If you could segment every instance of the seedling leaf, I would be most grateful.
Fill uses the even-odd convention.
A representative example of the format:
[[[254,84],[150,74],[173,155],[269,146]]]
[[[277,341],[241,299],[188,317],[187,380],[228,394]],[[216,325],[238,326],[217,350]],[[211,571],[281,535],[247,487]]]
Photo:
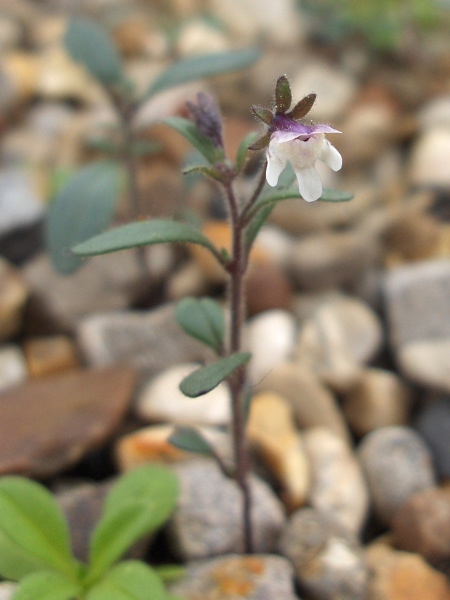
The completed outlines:
[[[155,571],[151,567],[140,561],[131,560],[125,561],[114,567],[86,594],[86,600],[167,600],[167,596],[161,580]]]
[[[219,303],[212,299],[208,298],[199,299],[192,297],[188,297],[177,303],[175,310],[175,316],[178,323],[183,330],[191,336],[201,341],[215,350],[220,353],[223,347],[225,326],[222,308]]]

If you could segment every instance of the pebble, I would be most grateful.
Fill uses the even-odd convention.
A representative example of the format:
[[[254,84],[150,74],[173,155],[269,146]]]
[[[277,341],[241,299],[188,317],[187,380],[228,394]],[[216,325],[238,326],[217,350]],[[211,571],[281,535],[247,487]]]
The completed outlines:
[[[252,354],[252,358],[249,364],[248,373],[252,382],[259,382],[274,366],[291,358],[293,352],[297,327],[295,318],[289,311],[273,309],[261,313],[249,320],[247,324],[247,341],[248,349]]]
[[[282,228],[270,224],[262,227],[257,238],[258,244],[268,255],[273,262],[284,268],[287,263],[295,238],[291,236]]]
[[[433,487],[412,495],[397,511],[392,521],[392,542],[398,549],[421,554],[429,563],[436,564],[450,560],[450,488]]]
[[[450,176],[446,164],[445,158],[450,151],[450,127],[435,127],[422,134],[416,141],[412,149],[409,160],[409,170],[410,180],[413,185],[425,187],[443,188],[446,189],[450,186]]]
[[[304,62],[291,82],[291,86],[293,98],[299,99],[312,92],[318,95],[312,113],[315,121],[322,122],[334,122],[342,116],[355,96],[357,89],[357,84],[354,78],[345,71],[325,62],[313,59]]]
[[[107,481],[99,484],[83,483],[61,492],[55,494],[55,498],[59,505],[63,511],[69,526],[70,535],[73,555],[76,559],[88,563],[89,562],[90,542],[93,530],[101,515],[105,498],[111,487],[111,482]]]
[[[4,581],[0,583],[0,600],[12,600],[12,599],[17,587],[17,583],[7,582]]]
[[[282,397],[272,392],[263,392],[252,398],[247,428],[248,439],[258,455],[281,486],[280,496],[289,512],[305,504],[310,485],[310,466],[306,455],[302,437],[297,430],[293,417],[291,405]]]
[[[442,225],[439,220],[423,210],[412,210],[405,214],[403,206],[401,211],[392,222],[386,233],[385,240],[388,251],[387,258],[387,262],[388,266],[394,266],[399,263],[417,261],[433,258],[438,256],[441,248],[443,235]],[[408,211],[413,207],[407,207]]]
[[[223,31],[201,19],[192,19],[185,22],[181,29],[177,38],[177,49],[180,56],[186,57],[208,53],[224,52],[230,50],[230,43],[228,37]]]
[[[42,217],[44,213],[44,206],[35,189],[30,171],[22,167],[14,167],[1,168],[0,173],[0,210],[2,214],[2,218],[0,226],[0,235],[5,235],[21,228],[30,226],[38,222]]]
[[[263,264],[256,263],[251,265],[246,277],[247,310],[249,315],[255,315],[270,310],[275,309],[286,310],[290,308],[292,297],[292,286],[286,274],[278,265],[269,263]]]
[[[321,305],[319,304],[313,316],[305,321],[299,333],[295,356],[296,360],[300,363],[306,365],[330,386],[340,392],[350,389],[356,382],[360,376],[361,366],[373,358],[381,346],[383,339],[382,325],[376,313],[364,302],[356,298],[337,294],[329,296]]]
[[[270,598],[288,600],[297,600],[293,587],[293,568],[287,560],[279,556],[258,554],[250,556],[245,556],[232,554],[215,558],[192,562],[186,565],[186,574],[180,582],[169,585],[169,591],[188,600],[196,600],[200,598],[204,600],[266,600]]]
[[[450,589],[447,579],[444,574],[437,571],[427,564],[423,557],[417,554],[395,550],[386,545],[376,541],[366,551],[366,558],[371,574],[368,591],[367,600],[450,600]]]
[[[30,334],[43,335],[54,333],[73,333],[82,320],[89,315],[124,309],[140,298],[149,285],[159,280],[160,275],[152,276],[152,272],[144,275],[133,252],[124,251],[91,257],[70,277],[56,273],[47,255],[42,254],[29,261],[22,271],[23,275],[31,290],[31,298],[27,310],[27,330]]]
[[[309,504],[319,512],[326,514],[329,518],[348,530],[353,535],[358,536],[368,516],[369,498],[367,486],[362,474],[360,466],[348,444],[332,431],[324,427],[307,429],[303,435],[305,449],[311,468],[311,484],[309,494]]]
[[[0,420],[3,432],[0,441],[0,474],[19,474],[39,478],[48,477],[71,467],[89,451],[101,446],[119,426],[131,401],[135,382],[135,373],[130,367],[116,367],[107,369],[80,370],[30,381],[2,392],[0,396]]]
[[[27,367],[24,355],[20,347],[15,344],[9,344],[1,346],[0,350],[0,392],[13,386],[24,382],[27,378]]]
[[[436,482],[430,453],[422,439],[412,428],[397,426],[379,428],[366,435],[363,439],[358,449],[358,453],[367,482],[374,510],[378,518],[385,524],[389,524],[398,508],[415,493],[433,486]]]
[[[378,234],[366,231],[363,227],[341,232],[323,232],[306,236],[294,243],[287,268],[295,286],[300,289],[317,291],[354,284],[367,268],[376,266],[380,262],[381,248]]]
[[[300,508],[289,519],[283,530],[278,544],[280,553],[287,557],[293,564],[296,576],[301,588],[313,597],[322,600],[365,600],[368,575],[362,549],[356,540],[351,538],[347,531],[343,530],[326,516],[312,508]]]
[[[242,497],[239,489],[234,481],[224,476],[212,459],[197,459],[180,464],[173,467],[179,478],[181,490],[177,506],[169,524],[169,533],[172,549],[181,559],[186,561],[209,557],[220,554],[242,552],[243,547],[242,530]],[[253,506],[254,550],[258,553],[266,553],[272,551],[285,520],[282,504],[268,485],[255,475],[251,475],[249,480]]]
[[[79,361],[77,357],[77,350],[74,343],[69,337],[63,335],[31,338],[26,339],[23,345],[25,357],[27,363],[28,371],[30,377],[40,377],[54,374],[79,367]]]
[[[195,398],[188,398],[179,390],[179,385],[186,376],[198,369],[200,365],[193,363],[174,365],[163,371],[150,380],[140,391],[135,404],[135,412],[142,420],[152,422],[168,422],[178,424],[209,425],[226,425],[230,419],[230,397],[227,385],[222,383],[208,393]]]
[[[123,363],[131,364],[147,379],[156,375],[169,367],[188,362],[202,362],[211,357],[210,351],[201,343],[187,335],[176,322],[174,315],[174,305],[167,304],[148,311],[106,312],[102,314],[94,314],[81,320],[77,333],[79,346],[88,364],[96,366]]]
[[[270,391],[274,392],[285,398],[292,407],[294,416],[298,424],[302,428],[321,426],[329,427],[345,440],[349,440],[349,432],[339,407],[334,396],[309,369],[297,363],[286,362],[275,367],[255,388],[255,392]]]
[[[18,20],[2,14],[0,18],[0,52],[5,53],[15,48],[21,42],[22,34],[22,28],[20,23]]]
[[[354,434],[360,437],[378,428],[383,427],[408,424],[413,400],[412,390],[396,373],[378,368],[366,368],[361,371],[359,376],[352,387],[343,395],[342,408],[347,421]]]
[[[2,77],[8,88],[8,96],[12,90],[14,95],[10,99],[15,101],[14,105],[9,104],[8,108],[15,108],[18,104],[29,101],[35,95],[37,87],[38,71],[38,60],[32,53],[19,51],[11,51],[2,57],[1,65]]]
[[[235,38],[240,41],[245,40],[247,45],[257,43],[261,36],[274,45],[289,48],[292,44],[296,45],[301,38],[304,29],[294,0],[279,0],[276,6],[269,0],[229,0],[225,3],[218,0],[210,0],[210,8],[214,13],[227,27]],[[238,13],[239,19],[235,18]]]
[[[421,406],[416,416],[415,423],[415,427],[426,442],[433,456],[433,462],[439,477],[446,479],[450,478],[450,398],[447,396],[441,396],[436,398],[425,400]]]
[[[420,129],[424,132],[431,129],[437,128],[443,128],[450,129],[450,95],[448,95],[436,96],[425,104],[418,112],[417,116]]]
[[[5,341],[10,339],[20,332],[22,328],[25,308],[29,295],[29,288],[22,274],[4,258],[0,257],[0,341]]]
[[[116,442],[114,451],[115,459],[120,472],[125,472],[143,464],[156,461],[166,463],[176,462],[181,460],[185,460],[192,456],[189,452],[182,451],[171,444],[168,439],[174,431],[174,425],[162,424],[164,425],[156,425],[143,428],[122,437]]]
[[[387,273],[383,284],[389,328],[389,337],[401,372],[409,379],[424,386],[450,391],[450,355],[447,351],[450,347],[450,308],[447,300],[450,283],[450,261],[441,259],[405,265],[393,269]]]

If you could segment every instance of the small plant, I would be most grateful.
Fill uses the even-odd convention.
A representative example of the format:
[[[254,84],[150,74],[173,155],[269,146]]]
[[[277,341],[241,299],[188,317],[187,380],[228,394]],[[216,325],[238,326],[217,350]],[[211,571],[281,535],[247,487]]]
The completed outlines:
[[[82,564],[72,556],[68,526],[58,505],[49,491],[40,484],[19,476],[6,476],[0,479],[0,576],[8,580],[19,581],[19,585],[13,596],[13,600],[149,600],[177,600],[167,593],[160,575],[157,570],[138,560],[118,561],[137,540],[154,532],[166,522],[174,508],[178,493],[177,479],[171,471],[161,466],[143,466],[120,477],[107,495],[100,520],[94,530],[91,538],[89,564]],[[163,572],[170,574],[170,568],[166,567]]]
[[[228,275],[228,294],[230,317],[227,329],[220,304],[211,299],[184,298],[176,307],[176,318],[186,332],[212,348],[217,356],[217,360],[198,369],[181,382],[180,389],[187,397],[196,397],[206,393],[225,380],[229,386],[232,406],[231,432],[234,450],[234,464],[230,469],[195,428],[177,428],[171,438],[172,443],[182,448],[214,456],[227,476],[234,478],[243,495],[243,535],[245,552],[252,552],[251,496],[248,483],[249,461],[245,431],[251,393],[246,375],[246,365],[252,356],[242,350],[242,331],[245,314],[245,276],[251,250],[259,231],[278,202],[289,198],[303,198],[308,201],[319,200],[333,202],[351,200],[352,194],[323,189],[314,164],[319,159],[335,170],[340,169],[342,162],[340,154],[325,137],[325,133],[339,133],[328,125],[307,123],[303,120],[315,102],[315,94],[310,94],[301,100],[290,110],[292,100],[289,82],[284,75],[277,80],[275,95],[275,110],[254,106],[251,111],[269,129],[258,141],[253,133],[241,142],[235,161],[226,156],[222,139],[222,123],[220,113],[213,99],[203,94],[198,95],[198,105],[188,104],[192,120],[175,117],[169,118],[164,121],[186,137],[203,157],[203,162],[186,168],[184,173],[199,172],[213,179],[223,189],[229,217],[231,237],[231,249],[218,248],[199,230],[183,222],[159,219],[131,223],[108,231],[76,246],[73,250],[76,256],[88,256],[159,243],[185,243],[201,245],[209,251]],[[265,163],[256,182],[254,191],[248,199],[238,198],[235,192],[235,180],[241,176],[248,149],[256,151],[267,148]],[[286,168],[290,162],[292,169]]]
[[[260,52],[255,48],[250,48],[187,58],[173,64],[160,73],[143,95],[137,95],[133,82],[125,75],[122,61],[116,48],[105,30],[95,22],[82,17],[71,19],[64,38],[64,44],[69,54],[75,61],[80,62],[104,89],[116,113],[118,126],[113,138],[96,140],[95,147],[106,154],[107,159],[95,161],[83,167],[67,180],[52,200],[49,207],[46,231],[47,245],[54,267],[61,273],[70,274],[80,267],[82,261],[69,251],[72,246],[89,238],[107,228],[114,218],[124,181],[128,199],[129,220],[137,220],[143,216],[137,180],[138,161],[144,156],[155,152],[157,144],[148,140],[141,140],[134,126],[134,117],[145,102],[163,91],[193,80],[245,68],[258,58]]]

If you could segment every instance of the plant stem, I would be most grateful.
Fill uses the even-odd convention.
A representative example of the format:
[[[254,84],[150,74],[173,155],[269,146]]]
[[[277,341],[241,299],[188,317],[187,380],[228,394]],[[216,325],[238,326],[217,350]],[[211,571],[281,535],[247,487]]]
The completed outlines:
[[[254,192],[252,196],[246,205],[242,213],[241,218],[241,224],[244,228],[251,219],[252,215],[251,210],[255,204],[259,197],[264,187],[266,180],[267,161],[265,161],[264,165],[262,170],[256,187]]]
[[[246,377],[246,369],[242,365],[229,380],[232,406],[232,421],[235,467],[235,480],[242,492],[243,506],[243,518],[244,552],[253,553],[253,541],[251,515],[251,497],[248,479],[250,465],[248,448],[245,431],[244,396]],[[225,185],[229,202],[232,233],[232,261],[228,268],[230,274],[229,289],[231,320],[230,343],[230,354],[241,351],[242,341],[242,331],[244,320],[244,277],[247,261],[245,253],[244,232],[241,222],[238,205],[231,182]]]

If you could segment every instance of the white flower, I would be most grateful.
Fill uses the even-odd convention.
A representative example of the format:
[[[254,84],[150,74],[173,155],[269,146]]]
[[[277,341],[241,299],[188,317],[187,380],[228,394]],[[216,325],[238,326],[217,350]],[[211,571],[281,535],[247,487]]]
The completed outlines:
[[[321,160],[334,171],[338,171],[342,166],[342,157],[335,147],[325,138],[325,133],[341,133],[331,127],[321,124],[309,126],[291,121],[288,129],[275,129],[271,135],[267,153],[267,165],[266,178],[269,185],[273,187],[277,185],[279,176],[286,166],[290,162],[296,175],[300,194],[307,202],[318,200],[322,194],[322,183],[315,167],[316,160]]]

